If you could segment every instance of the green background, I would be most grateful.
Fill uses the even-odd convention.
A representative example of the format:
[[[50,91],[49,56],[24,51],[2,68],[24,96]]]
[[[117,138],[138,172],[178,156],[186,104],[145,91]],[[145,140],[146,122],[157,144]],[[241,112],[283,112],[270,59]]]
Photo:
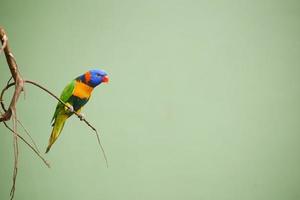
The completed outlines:
[[[99,86],[94,92],[91,100],[83,111],[87,119],[101,131],[101,136],[109,161],[109,168],[107,168],[92,131],[75,117],[69,119],[60,138],[46,157],[53,166],[49,169],[20,141],[20,162],[17,183],[16,200],[61,200],[65,199],[150,200],[156,199],[175,200],[284,200],[300,200],[300,122],[300,64],[300,4],[298,0],[292,1],[261,0],[249,1],[230,0],[224,1],[157,1],[140,1],[136,0],[122,1],[97,0],[89,1],[54,0],[50,1],[22,1],[0,0],[0,24],[6,28],[12,49],[24,77],[38,82],[59,95],[66,84],[72,79],[91,68],[101,68],[109,72],[111,84]],[[43,153],[51,131],[50,120],[57,102],[45,93],[27,84],[25,101],[21,96],[18,106],[19,118],[30,131]],[[13,160],[12,135],[1,124],[0,129],[0,199],[8,199],[11,184]],[[0,68],[0,86],[4,86],[10,75],[3,55],[1,55]]]

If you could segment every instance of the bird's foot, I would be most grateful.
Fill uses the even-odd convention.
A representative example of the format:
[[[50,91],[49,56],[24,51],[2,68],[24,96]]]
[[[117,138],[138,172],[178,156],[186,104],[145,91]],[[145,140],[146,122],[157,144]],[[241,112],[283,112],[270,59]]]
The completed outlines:
[[[78,116],[81,121],[85,119],[85,118],[84,114],[80,113],[78,113]]]
[[[66,106],[64,107],[65,111],[68,111],[73,113],[74,112],[74,108],[73,107],[70,103],[66,103]]]

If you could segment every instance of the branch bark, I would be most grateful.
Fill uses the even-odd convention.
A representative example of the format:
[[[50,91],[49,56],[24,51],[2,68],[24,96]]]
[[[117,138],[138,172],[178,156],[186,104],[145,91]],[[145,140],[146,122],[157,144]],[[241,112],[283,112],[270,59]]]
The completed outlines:
[[[15,90],[8,109],[7,110],[0,118],[0,122],[10,120],[11,117],[16,108],[16,104],[24,86],[24,82],[20,73],[19,74],[18,66],[14,57],[10,49],[7,35],[4,29],[5,28],[0,27],[0,35],[2,46],[2,47],[0,51],[0,54],[3,50],[5,55],[6,59],[8,65],[13,79],[14,79],[15,85]]]

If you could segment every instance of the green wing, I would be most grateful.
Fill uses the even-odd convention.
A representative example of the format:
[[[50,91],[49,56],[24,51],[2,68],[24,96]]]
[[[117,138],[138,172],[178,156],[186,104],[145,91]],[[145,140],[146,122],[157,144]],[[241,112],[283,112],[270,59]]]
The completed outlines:
[[[72,96],[75,86],[75,80],[72,81],[66,86],[61,94],[60,98],[63,102],[67,102],[70,97]],[[57,104],[55,112],[51,121],[51,123],[55,120],[59,112],[64,109],[64,105],[59,102],[57,103],[59,104]],[[53,125],[55,123],[51,124]]]

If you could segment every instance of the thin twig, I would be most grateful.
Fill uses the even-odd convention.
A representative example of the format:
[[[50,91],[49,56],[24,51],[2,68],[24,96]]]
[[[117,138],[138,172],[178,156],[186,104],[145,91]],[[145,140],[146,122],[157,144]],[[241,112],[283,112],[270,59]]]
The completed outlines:
[[[99,135],[97,131],[97,130],[92,128],[95,132],[99,146],[100,146],[102,152],[105,159],[107,168],[108,168],[108,161],[103,147],[101,143]]]
[[[28,141],[27,143],[27,140],[17,133],[16,133],[18,137],[19,138],[35,153],[45,164],[49,169],[51,167],[49,162],[33,147]],[[7,129],[11,131],[13,133],[14,133],[13,129],[11,127],[10,128],[6,122],[3,122]]]
[[[39,152],[40,153],[39,149],[33,138],[29,132],[21,122],[21,121],[17,119],[18,124],[22,127],[26,134],[30,139],[34,146],[38,153]]]
[[[14,108],[12,109],[13,117],[13,121],[12,119],[14,135],[13,139],[14,155],[14,167],[13,178],[13,182],[10,194],[11,198],[11,200],[14,198],[15,191],[16,185],[16,181],[18,169],[18,159],[19,155],[18,142],[17,138],[18,138],[16,133],[17,131],[17,120],[16,109]]]
[[[9,85],[12,79],[12,75],[7,82],[6,86],[7,85]]]

